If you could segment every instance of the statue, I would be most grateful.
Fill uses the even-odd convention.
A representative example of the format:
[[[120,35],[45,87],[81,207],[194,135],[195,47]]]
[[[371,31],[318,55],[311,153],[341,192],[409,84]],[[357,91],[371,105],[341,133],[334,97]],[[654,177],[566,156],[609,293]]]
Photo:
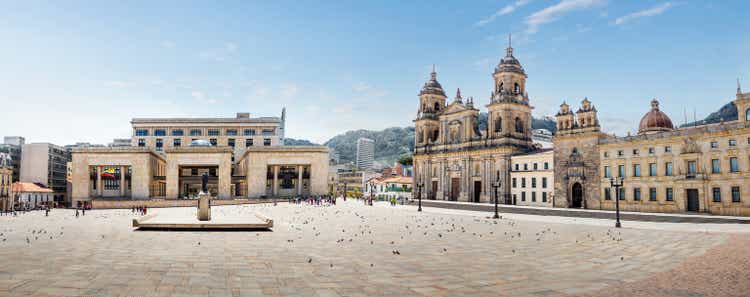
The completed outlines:
[[[207,189],[208,173],[203,173],[203,174],[201,177],[201,193],[206,193],[208,192]]]

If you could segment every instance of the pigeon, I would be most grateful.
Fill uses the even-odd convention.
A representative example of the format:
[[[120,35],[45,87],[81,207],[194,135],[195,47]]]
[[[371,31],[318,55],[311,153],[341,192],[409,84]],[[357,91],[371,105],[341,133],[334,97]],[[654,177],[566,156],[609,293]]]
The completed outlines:
[[[310,263],[312,262],[312,260],[310,257],[307,262]]]

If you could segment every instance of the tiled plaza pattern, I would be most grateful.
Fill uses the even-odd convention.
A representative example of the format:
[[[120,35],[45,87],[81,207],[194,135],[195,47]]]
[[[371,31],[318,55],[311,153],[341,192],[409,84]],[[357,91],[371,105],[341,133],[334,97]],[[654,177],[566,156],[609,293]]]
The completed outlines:
[[[600,226],[550,223],[504,219],[496,221],[472,215],[431,212],[417,213],[414,207],[379,205],[369,207],[350,200],[329,208],[298,205],[250,205],[214,207],[213,211],[226,215],[250,216],[258,210],[275,220],[274,232],[191,232],[133,231],[130,225],[133,214],[128,210],[94,210],[77,219],[71,210],[54,210],[48,218],[41,212],[0,218],[0,296],[369,296],[553,296],[596,292],[610,285],[618,286],[647,279],[651,274],[672,270],[690,257],[703,255],[707,250],[725,243],[731,235],[716,233],[624,229],[617,230]],[[195,208],[152,209],[156,213],[181,213],[193,217]]]

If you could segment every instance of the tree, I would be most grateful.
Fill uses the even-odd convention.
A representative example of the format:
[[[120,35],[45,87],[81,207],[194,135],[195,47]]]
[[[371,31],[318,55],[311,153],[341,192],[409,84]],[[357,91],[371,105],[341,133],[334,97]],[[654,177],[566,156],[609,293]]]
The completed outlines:
[[[400,156],[397,162],[402,165],[406,165],[409,166],[413,165],[413,157],[411,154],[408,154]]]

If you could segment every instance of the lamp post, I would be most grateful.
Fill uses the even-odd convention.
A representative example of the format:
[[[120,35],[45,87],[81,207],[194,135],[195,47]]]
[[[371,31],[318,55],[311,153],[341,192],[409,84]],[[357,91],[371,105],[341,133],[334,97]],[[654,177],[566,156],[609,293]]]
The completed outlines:
[[[495,198],[494,205],[494,214],[493,218],[495,219],[499,219],[498,208],[498,188],[502,187],[501,186],[501,184],[500,177],[498,176],[496,181],[492,183],[492,187],[494,188],[494,194]]]
[[[419,181],[416,185],[417,187],[418,205],[418,212],[420,212],[422,211],[421,200],[421,195],[423,184],[420,182]]]
[[[610,181],[611,187],[615,188],[616,195],[615,199],[616,215],[616,222],[615,227],[617,228],[621,228],[620,217],[619,209],[620,191],[619,189],[623,186],[623,182],[624,178],[622,177],[610,177]]]

